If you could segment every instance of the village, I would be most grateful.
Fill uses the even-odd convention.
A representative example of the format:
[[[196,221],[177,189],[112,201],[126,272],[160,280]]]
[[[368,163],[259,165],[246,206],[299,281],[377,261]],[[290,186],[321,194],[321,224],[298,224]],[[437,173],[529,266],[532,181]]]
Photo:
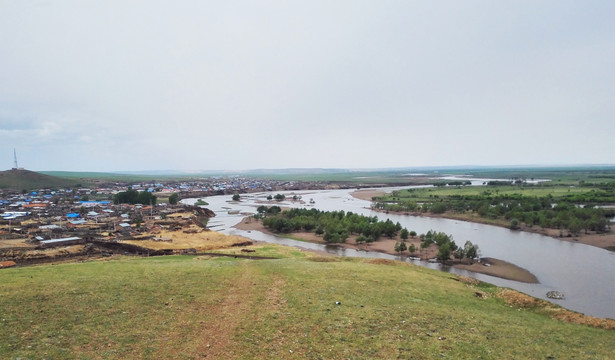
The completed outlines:
[[[185,253],[195,253],[215,248],[250,244],[243,237],[225,237],[208,229],[207,221],[216,214],[204,207],[183,205],[179,200],[186,198],[201,198],[214,195],[235,194],[260,191],[277,191],[322,188],[327,185],[311,182],[289,182],[237,177],[217,177],[186,181],[146,182],[136,183],[99,181],[94,187],[46,188],[31,190],[6,190],[0,194],[0,267],[6,267],[114,256],[118,254],[146,256]],[[155,200],[147,204],[131,204],[118,202],[114,197],[127,189],[150,193]]]

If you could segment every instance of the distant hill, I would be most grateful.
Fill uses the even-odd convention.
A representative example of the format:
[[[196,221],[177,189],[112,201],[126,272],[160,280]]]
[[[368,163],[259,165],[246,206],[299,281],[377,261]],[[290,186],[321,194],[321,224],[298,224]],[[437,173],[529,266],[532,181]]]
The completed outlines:
[[[74,187],[79,184],[79,181],[53,176],[51,176],[28,170],[17,170],[14,169],[0,172],[0,189],[9,189],[20,190],[24,189],[28,190],[46,188]]]

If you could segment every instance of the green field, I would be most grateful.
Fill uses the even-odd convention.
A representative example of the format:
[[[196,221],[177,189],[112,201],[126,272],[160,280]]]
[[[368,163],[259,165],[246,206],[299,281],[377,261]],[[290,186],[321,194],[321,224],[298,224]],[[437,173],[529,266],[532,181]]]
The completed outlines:
[[[193,256],[179,256],[148,258],[124,258],[117,260],[6,269],[0,271],[0,358],[90,359],[94,358],[117,359],[135,358],[166,359],[218,358],[231,359],[303,358],[308,359],[505,359],[522,358],[545,359],[610,359],[615,349],[614,331],[567,323],[550,318],[543,307],[510,305],[496,295],[498,288],[484,284],[471,285],[450,274],[399,263],[377,264],[373,261],[347,258],[317,258],[295,249],[267,245],[256,248],[256,255],[280,257],[274,260],[245,260],[230,258],[197,258]]]
[[[314,181],[340,183],[373,184],[414,184],[446,182],[432,179],[442,175],[470,175],[477,177],[497,178],[501,179],[522,178],[529,179],[533,178],[552,179],[555,185],[574,185],[582,181],[586,183],[593,183],[609,181],[615,181],[615,166],[564,166],[562,167],[538,167],[516,168],[497,167],[487,168],[420,168],[368,170],[322,169],[303,169],[299,170],[287,169],[276,170],[240,171],[233,175],[263,179],[268,179],[282,181]],[[97,172],[42,171],[43,174],[73,179],[84,179],[133,182],[146,181],[179,181],[214,176],[227,176],[232,174],[224,172],[213,172],[189,174],[177,174],[169,173],[152,175],[144,173],[132,174],[124,174]],[[409,173],[422,173],[426,176],[410,176]]]
[[[382,201],[390,201],[409,200],[421,202],[428,201],[432,201],[438,198],[444,198],[452,196],[477,196],[481,195],[490,196],[519,194],[524,196],[535,197],[539,197],[551,195],[556,201],[559,197],[575,194],[584,194],[597,190],[592,187],[585,187],[562,185],[555,186],[551,185],[536,185],[532,186],[464,186],[423,188],[411,189],[404,189],[378,198]]]
[[[576,185],[580,182],[589,183],[595,183],[615,181],[615,165],[603,166],[572,166],[550,167],[518,167],[514,168],[498,167],[484,167],[474,168],[470,167],[418,168],[396,169],[343,171],[343,170],[316,171],[310,172],[310,168],[298,173],[289,172],[282,172],[278,173],[263,171],[251,176],[286,181],[298,180],[349,183],[373,184],[446,183],[446,180],[437,180],[436,177],[446,175],[468,175],[478,178],[493,178],[505,180],[512,179],[551,179],[553,185]],[[425,174],[421,176],[411,176],[411,172]]]

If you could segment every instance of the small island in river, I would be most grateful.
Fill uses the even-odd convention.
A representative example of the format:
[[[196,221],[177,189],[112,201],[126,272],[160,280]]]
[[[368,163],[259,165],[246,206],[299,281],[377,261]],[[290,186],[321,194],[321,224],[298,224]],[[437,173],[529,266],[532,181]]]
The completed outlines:
[[[474,272],[516,281],[528,283],[538,283],[537,277],[527,270],[510,263],[501,260],[490,258],[482,258],[481,262],[471,261],[450,261],[452,266]],[[276,233],[268,229],[263,225],[263,221],[250,216],[243,219],[235,228],[246,231],[259,231],[268,234],[280,236],[303,241],[323,244],[327,244],[323,237],[312,232],[302,231],[297,231],[286,233]],[[369,243],[356,243],[356,236],[350,236],[346,242],[337,244],[336,245],[351,249],[370,251],[376,251],[392,255],[399,255],[395,250],[395,245],[400,241],[399,237],[395,238],[382,238],[377,241]],[[438,252],[438,248],[434,243],[423,249],[420,248],[421,239],[417,237],[407,239],[408,246],[414,245],[417,250],[413,253],[408,255],[425,260],[434,259]]]

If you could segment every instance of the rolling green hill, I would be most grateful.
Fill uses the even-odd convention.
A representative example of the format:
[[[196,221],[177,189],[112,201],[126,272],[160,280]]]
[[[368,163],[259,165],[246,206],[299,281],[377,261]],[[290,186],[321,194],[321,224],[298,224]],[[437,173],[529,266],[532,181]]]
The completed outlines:
[[[314,257],[296,249],[262,245],[253,248],[256,255],[281,257],[273,260],[254,260],[200,256],[174,256],[40,266],[0,270],[0,325],[0,358],[90,358],[123,359],[130,358],[173,359],[215,358],[226,359],[390,359],[394,358],[413,359],[608,359],[615,349],[615,331],[564,322],[553,318],[579,315],[524,295],[449,274],[397,262],[378,260]],[[594,321],[599,325],[613,326],[612,322]]]
[[[49,188],[72,187],[78,186],[79,184],[86,185],[81,182],[76,180],[46,175],[37,172],[26,170],[16,170],[14,169],[0,172],[0,189],[11,189],[19,191],[23,189],[30,190],[34,189]]]

